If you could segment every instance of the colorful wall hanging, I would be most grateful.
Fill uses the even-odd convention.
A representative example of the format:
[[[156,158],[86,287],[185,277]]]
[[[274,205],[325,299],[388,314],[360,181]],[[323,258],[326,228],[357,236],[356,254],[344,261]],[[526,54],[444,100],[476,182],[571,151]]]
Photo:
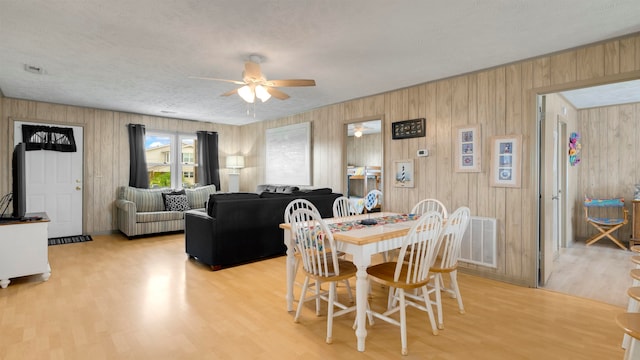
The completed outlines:
[[[581,148],[580,138],[580,134],[577,132],[572,132],[570,136],[569,143],[569,161],[571,166],[575,166],[580,163],[580,156],[579,156]]]

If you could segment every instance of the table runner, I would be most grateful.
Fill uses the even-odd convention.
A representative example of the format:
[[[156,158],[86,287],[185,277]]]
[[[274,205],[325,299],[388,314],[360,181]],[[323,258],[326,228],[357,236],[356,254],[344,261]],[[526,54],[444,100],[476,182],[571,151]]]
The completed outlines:
[[[329,228],[332,233],[337,232],[342,232],[366,228],[372,226],[374,226],[390,224],[416,220],[420,217],[416,214],[399,214],[397,215],[392,215],[374,218],[378,222],[373,225],[364,225],[359,222],[363,219],[358,220],[354,220],[336,223],[327,224]]]

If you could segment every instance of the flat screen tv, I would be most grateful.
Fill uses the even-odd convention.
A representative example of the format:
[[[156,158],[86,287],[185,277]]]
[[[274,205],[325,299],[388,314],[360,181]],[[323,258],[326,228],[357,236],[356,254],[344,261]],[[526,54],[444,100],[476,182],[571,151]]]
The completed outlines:
[[[26,146],[24,143],[20,143],[15,146],[12,161],[12,201],[13,207],[12,218],[17,219],[21,219],[25,217],[26,209],[26,165],[25,156]]]

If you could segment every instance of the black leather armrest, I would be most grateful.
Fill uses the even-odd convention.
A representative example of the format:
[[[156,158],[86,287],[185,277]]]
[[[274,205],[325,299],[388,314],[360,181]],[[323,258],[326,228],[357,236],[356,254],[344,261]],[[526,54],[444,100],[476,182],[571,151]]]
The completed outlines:
[[[201,211],[195,210],[185,211],[185,249],[187,254],[198,259],[201,262],[213,267],[217,265],[215,261],[216,247],[215,237],[216,231],[216,219]]]

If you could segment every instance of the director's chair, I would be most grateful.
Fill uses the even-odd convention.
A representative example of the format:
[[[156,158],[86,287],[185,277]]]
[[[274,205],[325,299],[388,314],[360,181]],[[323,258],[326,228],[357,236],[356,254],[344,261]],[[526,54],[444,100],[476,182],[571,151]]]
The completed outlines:
[[[597,199],[585,198],[584,205],[586,221],[597,229],[600,232],[594,235],[585,242],[587,246],[592,244],[605,237],[609,238],[612,241],[618,246],[624,250],[626,249],[622,242],[613,235],[612,233],[628,223],[628,211],[624,206],[624,198],[602,199]],[[601,211],[610,208],[617,210],[617,215],[622,215],[622,218],[618,217],[598,217],[590,215],[590,210],[593,210],[597,208]]]

